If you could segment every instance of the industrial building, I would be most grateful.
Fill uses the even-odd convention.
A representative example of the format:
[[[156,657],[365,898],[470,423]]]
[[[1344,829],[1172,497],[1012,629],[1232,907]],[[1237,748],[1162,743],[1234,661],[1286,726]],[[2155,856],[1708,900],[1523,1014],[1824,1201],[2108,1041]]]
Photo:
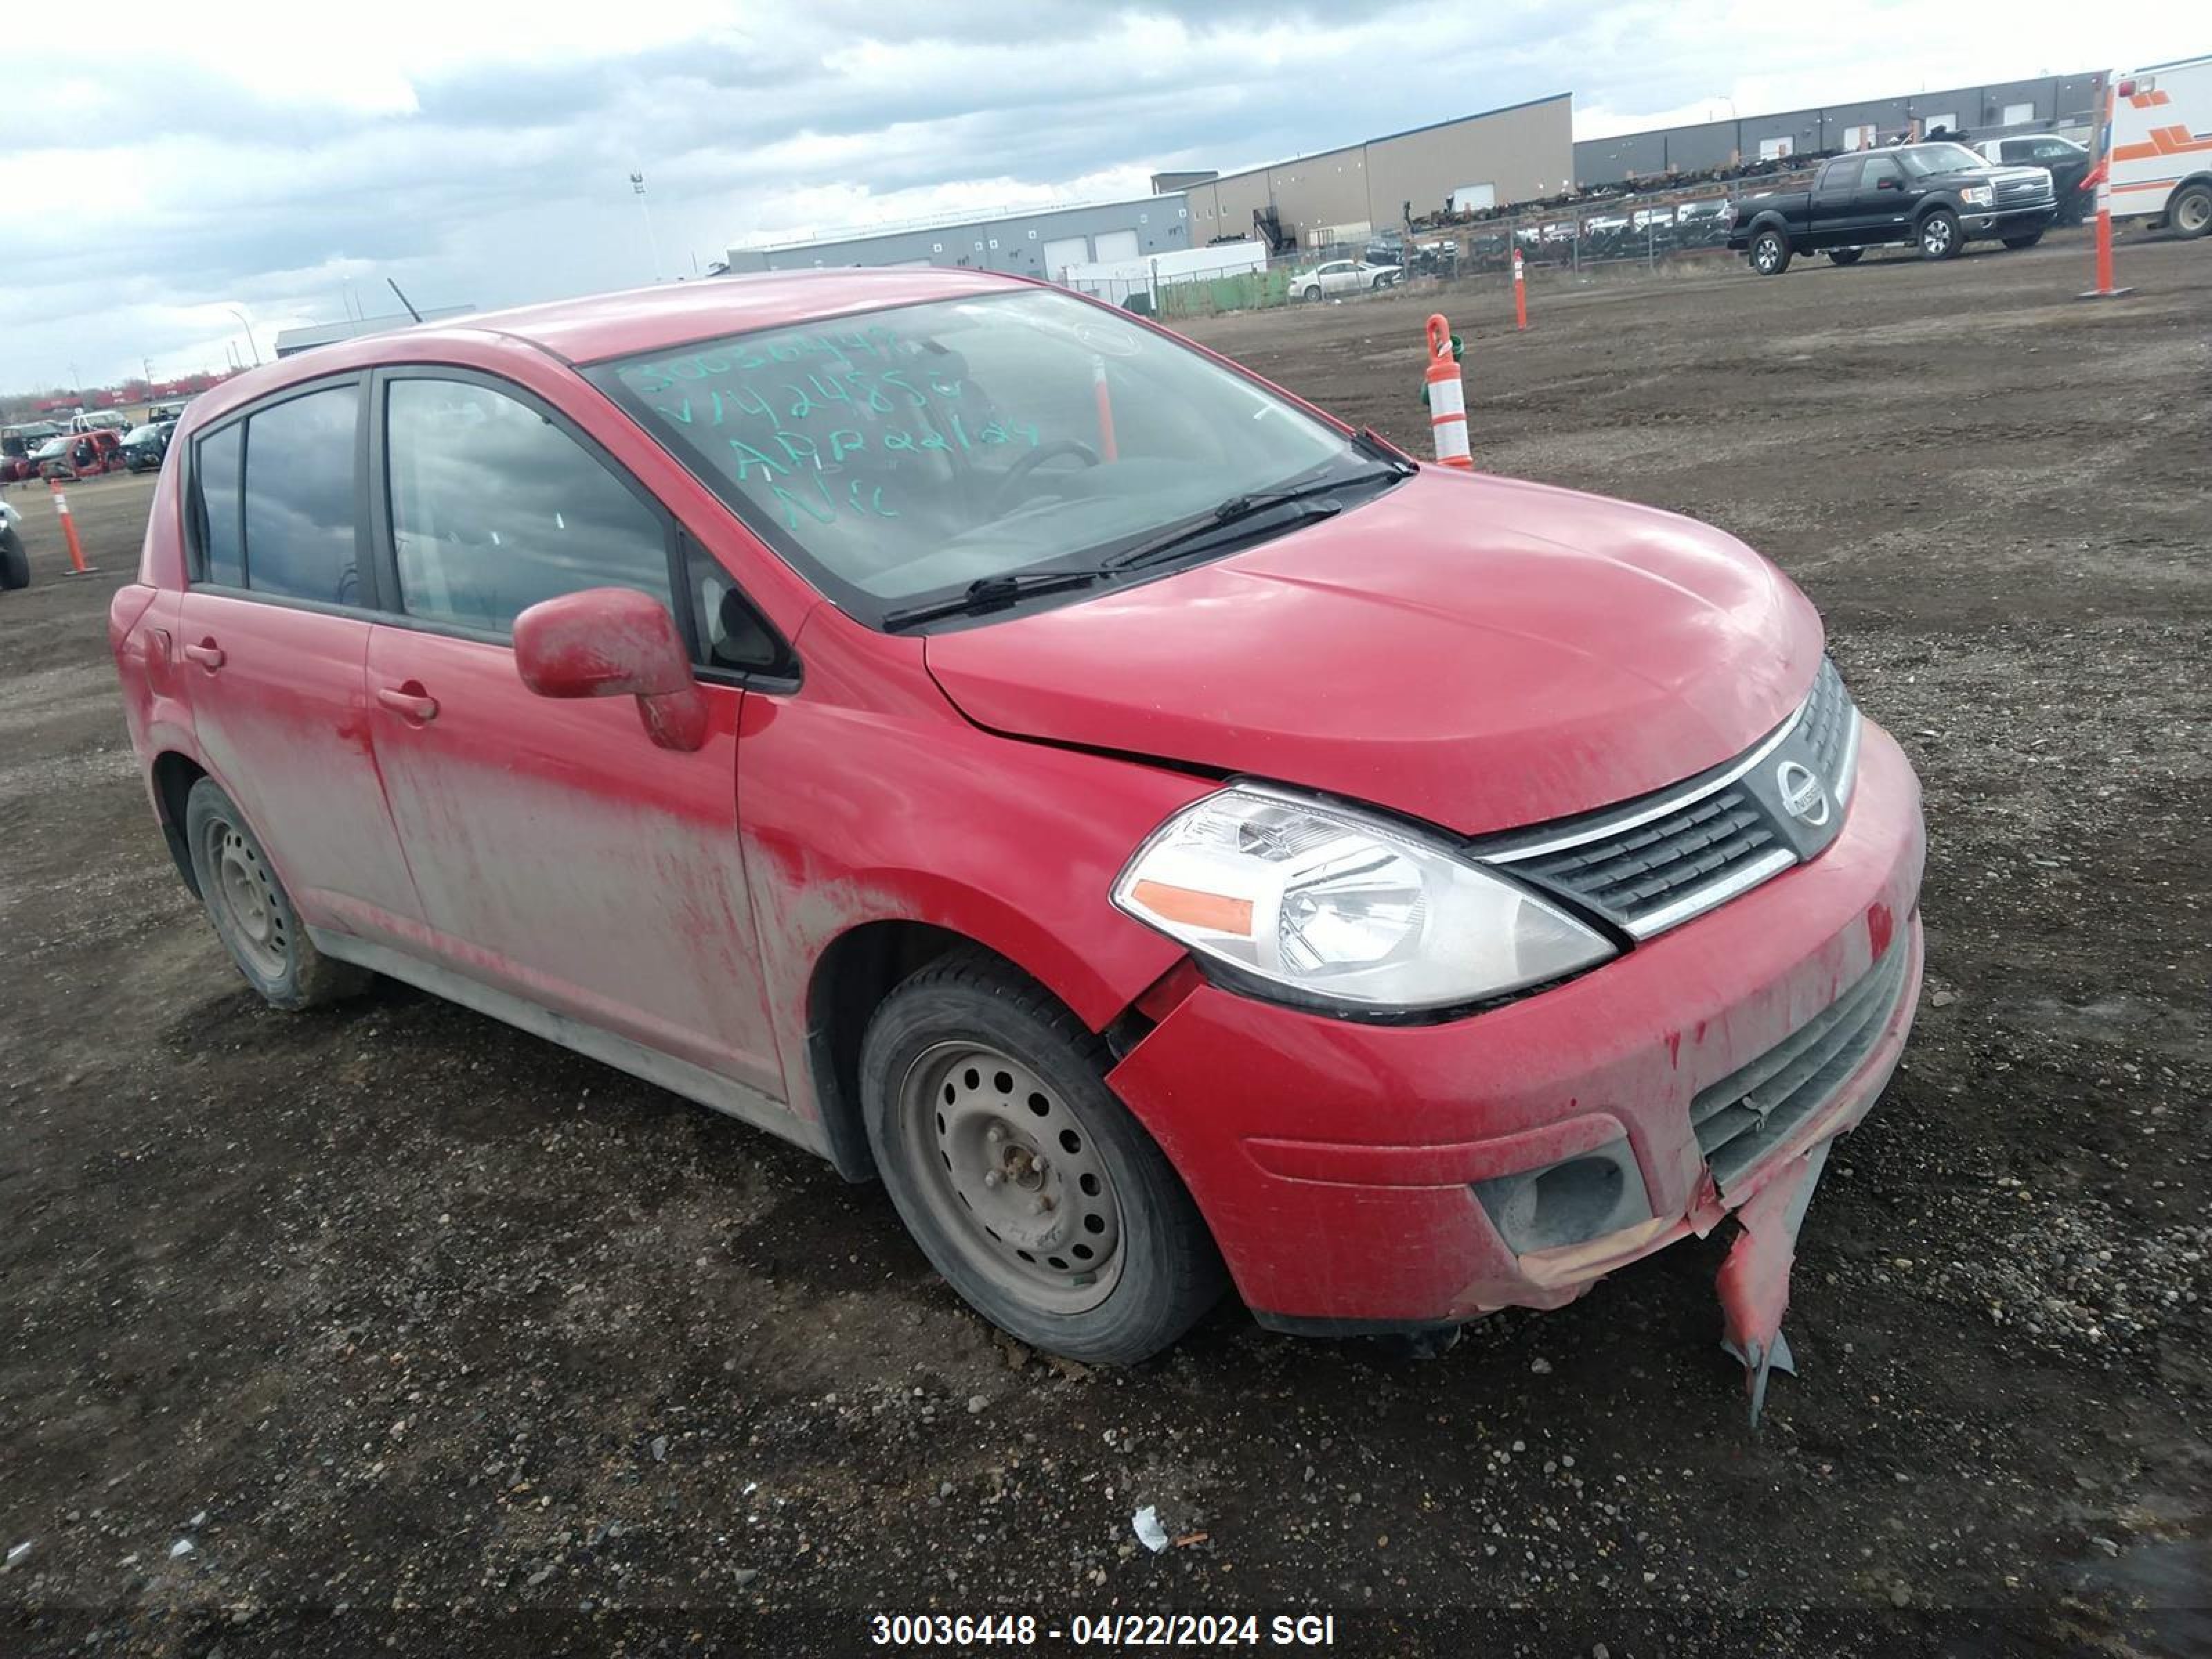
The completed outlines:
[[[1195,243],[1249,236],[1272,210],[1280,238],[1308,246],[1356,238],[1402,224],[1408,209],[1415,219],[1454,207],[1463,210],[1555,195],[1567,185],[1572,170],[1571,94],[1563,94],[1436,123],[1263,167],[1218,176],[1185,187]]]
[[[1833,152],[1942,128],[1980,137],[2000,132],[2052,130],[2077,137],[2094,122],[2102,78],[2089,73],[1973,86],[1673,127],[1575,143],[1571,94],[1561,93],[1226,174],[1194,168],[1153,173],[1151,196],[1121,202],[989,214],[729,252],[731,272],[848,265],[935,264],[997,270],[1060,280],[1069,267],[1121,263],[1249,237],[1307,248],[1359,241],[1413,220],[1556,198],[1571,190],[1668,173],[1700,173],[1747,161]]]
[[[1013,212],[758,248],[731,248],[726,263],[731,273],[854,265],[941,265],[993,270],[1057,280],[1068,265],[1121,261],[1182,250],[1192,246],[1188,206],[1180,193],[1166,193],[1127,201]]]
[[[1671,172],[1686,173],[1723,168],[1734,163],[1863,148],[1908,133],[1925,134],[1939,128],[1978,138],[2001,133],[2051,130],[2078,137],[2094,126],[2102,81],[2094,72],[1933,91],[1773,114],[1749,116],[1579,142],[1573,145],[1573,177],[1580,185],[1598,185]]]
[[[447,319],[472,313],[476,307],[465,305],[423,309],[418,316],[403,313],[374,317],[349,318],[334,324],[306,325],[280,331],[274,343],[275,355],[280,359],[309,349],[344,340],[406,328],[417,323]]]
[[[1152,196],[1122,202],[992,215],[728,252],[732,273],[848,265],[937,264],[999,270],[1056,279],[1070,265],[1114,263],[1253,236],[1261,215],[1270,239],[1315,245],[1400,225],[1408,202],[1415,217],[1436,211],[1450,200],[1468,208],[1557,193],[1568,181],[1571,167],[1571,96],[1563,94],[1228,174],[1195,169],[1154,174]]]

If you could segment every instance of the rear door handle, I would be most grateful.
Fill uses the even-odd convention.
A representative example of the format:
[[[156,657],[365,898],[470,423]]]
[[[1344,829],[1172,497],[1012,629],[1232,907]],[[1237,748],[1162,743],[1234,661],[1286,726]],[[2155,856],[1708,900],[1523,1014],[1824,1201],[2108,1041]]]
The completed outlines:
[[[210,637],[196,643],[186,643],[182,648],[185,656],[211,673],[220,669],[227,659],[224,653]]]
[[[419,682],[410,680],[399,686],[380,688],[376,693],[377,702],[412,724],[422,725],[435,718],[440,708],[438,702],[428,694]]]

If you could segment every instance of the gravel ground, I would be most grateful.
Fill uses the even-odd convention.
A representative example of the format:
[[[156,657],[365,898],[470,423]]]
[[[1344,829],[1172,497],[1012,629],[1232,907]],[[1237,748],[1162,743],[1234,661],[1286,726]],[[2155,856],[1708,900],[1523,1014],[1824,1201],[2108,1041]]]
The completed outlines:
[[[1365,1652],[2212,1652],[2207,869],[2212,250],[2152,241],[2123,250],[2128,301],[2081,306],[2087,247],[2058,237],[2033,252],[1591,285],[1538,274],[1522,336],[1500,283],[1208,322],[1192,331],[1319,402],[1418,445],[1420,321],[1439,302],[1462,329],[1480,465],[1672,507],[1746,537],[1807,586],[1860,701],[1905,743],[1927,784],[1929,977],[1915,1042],[1885,1100],[1840,1149],[1806,1226],[1790,1325],[1803,1375],[1777,1382],[1756,1437],[1716,1335],[1716,1240],[1665,1251],[1553,1315],[1500,1315],[1432,1363],[1264,1334],[1234,1305],[1144,1369],[1098,1373],[1025,1352],[972,1318],[929,1273],[880,1196],[763,1137],[477,1016],[395,987],[326,1015],[277,1015],[249,998],[169,867],[129,760],[101,623],[142,534],[148,480],[100,480],[70,491],[100,573],[67,578],[45,502],[22,492],[38,583],[0,604],[0,1651],[709,1651],[720,1638],[787,1653],[866,1650],[870,1612],[1259,1610],[1337,1609],[1339,1648]],[[1172,1543],[1155,1556],[1132,1535],[1135,1509],[1153,1505]]]

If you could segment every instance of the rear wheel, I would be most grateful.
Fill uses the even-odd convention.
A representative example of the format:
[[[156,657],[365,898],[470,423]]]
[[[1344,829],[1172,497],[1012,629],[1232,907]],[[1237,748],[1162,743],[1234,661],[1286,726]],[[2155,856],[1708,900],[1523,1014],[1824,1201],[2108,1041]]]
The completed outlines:
[[[27,551],[16,531],[0,525],[0,590],[14,590],[27,587],[30,580],[30,571]]]
[[[923,969],[895,990],[873,1016],[864,1041],[860,1072],[866,1130],[885,1186],[908,1229],[934,1267],[976,1311],[1025,1342],[1081,1361],[1133,1364],[1173,1343],[1215,1302],[1224,1283],[1218,1255],[1194,1205],[1164,1156],[1103,1080],[1109,1060],[1102,1042],[1040,988],[982,952],[962,951]]]
[[[2034,231],[2002,238],[2002,244],[2007,249],[2018,250],[2032,247],[2040,241],[2044,233],[2040,228]]]
[[[196,782],[188,798],[185,830],[197,885],[215,929],[247,981],[272,1006],[298,1011],[334,1001],[364,989],[373,977],[366,969],[325,957],[313,944],[252,830],[229,797],[210,778]]]
[[[1864,250],[1858,248],[1839,248],[1828,251],[1827,257],[1836,265],[1849,265],[1858,262]]]
[[[2197,181],[2177,191],[2170,202],[2167,212],[2168,222],[2178,239],[2191,240],[2203,236],[2212,229],[2212,185]]]
[[[1925,260],[1938,261],[1950,258],[1958,252],[1960,243],[1960,226],[1956,216],[1947,209],[1938,209],[1926,216],[1919,228],[1917,240],[1921,257]]]
[[[1791,259],[1791,250],[1786,239],[1778,231],[1769,229],[1759,232],[1752,240],[1749,249],[1750,262],[1756,271],[1762,276],[1779,275],[1787,270]]]

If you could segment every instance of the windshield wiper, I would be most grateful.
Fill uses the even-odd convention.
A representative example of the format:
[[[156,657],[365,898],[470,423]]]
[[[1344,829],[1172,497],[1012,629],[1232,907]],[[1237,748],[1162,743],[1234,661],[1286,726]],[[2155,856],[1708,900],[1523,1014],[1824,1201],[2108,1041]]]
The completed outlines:
[[[1091,584],[1109,573],[1100,568],[1079,568],[991,576],[971,582],[960,594],[887,612],[880,620],[880,628],[892,632],[923,623],[957,616],[977,614],[1008,605],[1031,595],[1066,590]]]
[[[1286,505],[1307,502],[1300,519],[1329,518],[1343,509],[1338,501],[1312,500],[1342,490],[1402,478],[1410,470],[1393,457],[1391,465],[1329,480],[1231,497],[1207,511],[1196,520],[1133,547],[1098,565],[1003,574],[976,580],[957,595],[887,612],[878,625],[890,633],[932,621],[1000,610],[1030,596],[1070,590],[1165,559],[1212,538],[1225,528]]]
[[[1240,495],[1224,501],[1192,522],[1123,551],[1103,563],[1105,570],[1121,571],[1150,564],[1209,538],[1221,529],[1287,504],[1328,495],[1352,488],[1405,477],[1402,468],[1394,465],[1294,487]],[[1309,510],[1308,516],[1323,517],[1341,510],[1340,504],[1328,502]]]
[[[1352,440],[1353,447],[1367,456],[1385,462],[1399,477],[1411,476],[1419,467],[1382,438],[1370,427],[1361,428]]]

